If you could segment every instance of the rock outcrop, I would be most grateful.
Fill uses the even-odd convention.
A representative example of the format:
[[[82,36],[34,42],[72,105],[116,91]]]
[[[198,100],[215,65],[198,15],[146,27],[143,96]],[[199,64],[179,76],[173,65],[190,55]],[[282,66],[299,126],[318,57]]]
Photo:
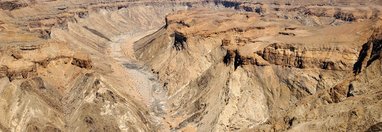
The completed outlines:
[[[381,104],[377,94],[372,94],[381,89],[366,90],[360,87],[373,87],[382,85],[376,81],[371,85],[365,86],[355,85],[355,78],[359,78],[363,70],[356,70],[357,74],[352,73],[360,61],[362,69],[368,66],[369,58],[375,58],[379,52],[379,45],[372,46],[379,40],[371,39],[378,31],[379,18],[375,17],[347,18],[349,15],[318,15],[314,13],[307,13],[303,15],[305,23],[299,18],[282,20],[278,17],[273,16],[274,10],[265,12],[266,8],[263,4],[264,13],[252,12],[233,13],[236,11],[222,10],[218,12],[205,9],[190,11],[180,11],[166,17],[166,25],[157,32],[146,37],[136,42],[136,53],[138,58],[143,61],[157,73],[161,82],[168,88],[169,117],[165,118],[169,121],[171,130],[233,131],[246,130],[283,131],[287,130],[298,131],[314,130],[319,131],[338,131],[367,130],[367,126],[371,126],[379,122],[377,112]],[[187,48],[180,52],[170,46],[174,42],[172,33],[176,31],[182,33],[187,40]],[[318,22],[328,18],[334,21],[343,21],[336,24]],[[295,10],[296,14],[289,8],[291,12],[284,15],[300,15],[301,9]],[[368,99],[373,102],[361,105],[371,93],[374,98]],[[240,10],[240,6],[231,5],[233,9]],[[313,22],[320,27],[314,27],[308,22]],[[313,17],[321,17],[313,21],[308,20]],[[378,77],[380,68],[374,72]],[[357,92],[362,89],[362,94]],[[365,81],[369,79],[360,79]]]
[[[382,35],[381,2],[356,0],[319,1],[313,0],[273,1],[203,0],[111,0],[107,1],[91,0],[25,0],[21,1],[0,1],[0,109],[0,131],[377,131],[381,129],[382,87]]]

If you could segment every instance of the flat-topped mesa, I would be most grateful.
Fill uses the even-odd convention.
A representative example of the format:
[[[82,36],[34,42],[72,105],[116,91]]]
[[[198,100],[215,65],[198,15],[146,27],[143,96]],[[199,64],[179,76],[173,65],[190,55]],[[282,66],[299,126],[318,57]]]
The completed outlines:
[[[235,69],[241,65],[249,65],[266,66],[270,64],[278,65],[303,69],[307,69],[311,68],[328,70],[351,71],[357,58],[357,52],[351,49],[358,47],[353,45],[349,46],[341,46],[326,44],[329,43],[339,43],[337,41],[343,45],[349,41],[348,39],[332,41],[328,41],[324,43],[317,42],[316,39],[322,39],[327,35],[320,32],[328,32],[327,30],[331,28],[338,28],[338,30],[343,30],[350,25],[345,25],[334,27],[327,25],[327,29],[323,29],[318,32],[308,28],[303,25],[279,25],[268,22],[263,22],[259,19],[259,14],[255,12],[245,12],[241,14],[233,14],[225,16],[221,16],[215,20],[208,19],[208,15],[195,17],[188,13],[180,11],[176,14],[167,16],[165,19],[166,23],[165,27],[169,32],[173,31],[182,32],[183,35],[175,35],[178,36],[188,36],[210,38],[217,38],[221,39],[223,48],[227,50],[227,54],[225,54],[223,62],[227,65],[233,62],[242,62],[235,65]],[[276,38],[275,42],[270,41],[269,36]],[[236,59],[241,61],[234,61],[238,53],[241,59]],[[241,23],[229,26],[227,23]],[[245,45],[252,45],[260,48],[253,48]],[[268,37],[265,41],[257,38],[265,38]],[[203,12],[209,13],[208,11],[200,10]],[[186,14],[185,17],[178,14]],[[253,26],[247,23],[255,23]],[[344,37],[351,37],[351,34]],[[317,36],[312,34],[317,32]],[[310,41],[305,41],[309,37]],[[199,25],[207,25],[203,27]],[[290,41],[284,43],[285,40]]]
[[[170,5],[168,6],[181,5],[187,8],[196,7],[202,5],[213,5],[227,8],[231,8],[248,12],[254,12],[260,15],[269,15],[269,16],[281,14],[285,10],[293,12],[300,12],[300,15],[292,15],[277,16],[280,17],[284,17],[288,19],[294,18],[303,20],[300,21],[304,21],[308,18],[300,18],[309,16],[326,17],[321,20],[314,18],[315,23],[319,24],[328,23],[336,24],[338,22],[327,22],[327,18],[329,17],[348,22],[359,20],[368,19],[376,15],[374,9],[359,9],[360,11],[354,9],[344,10],[340,8],[333,9],[326,6],[309,6],[297,7],[280,4],[272,5],[272,3],[258,3],[230,0],[213,1],[205,0],[199,1],[195,0],[177,1],[149,1],[145,0],[139,1],[123,1],[92,2],[88,3],[84,2],[72,3],[68,4],[64,1],[57,1],[56,5],[45,10],[52,10],[52,12],[47,13],[42,11],[34,13],[36,15],[30,16],[18,14],[27,14],[30,9],[39,8],[38,4],[33,4],[33,2],[22,3],[18,2],[3,2],[6,7],[10,7],[11,10],[17,10],[17,13],[12,13],[15,19],[25,21],[20,25],[25,25],[24,29],[39,34],[41,38],[48,39],[50,38],[51,28],[55,27],[58,28],[67,29],[67,22],[76,22],[80,19],[86,18],[93,12],[100,12],[101,10],[114,11],[128,8],[134,6],[139,6],[143,5],[148,6]],[[24,7],[28,7],[28,9],[24,9]]]
[[[314,49],[304,48],[296,46],[289,44],[280,44],[276,43],[268,46],[262,50],[255,52],[265,60],[272,64],[285,66],[299,68],[316,68],[328,70],[343,70],[347,71],[352,69],[355,59],[356,54],[352,52],[347,52],[346,50],[330,49],[324,49],[326,48],[318,49]],[[351,56],[354,56],[352,59]]]
[[[275,43],[268,46],[261,50],[256,51],[254,54],[244,56],[240,54],[241,51],[237,49],[232,49],[228,48],[223,60],[226,65],[234,64],[235,69],[240,66],[245,65],[268,66],[271,64],[289,67],[304,69],[314,68],[328,70],[335,70],[348,71],[352,70],[354,64],[356,59],[356,54],[352,52],[340,51],[333,49],[315,49],[303,48],[289,44],[281,44]]]
[[[92,62],[90,58],[87,54],[81,53],[74,53],[63,44],[61,43],[51,43],[49,44],[24,45],[9,47],[3,47],[2,51],[3,50],[7,50],[1,54],[0,54],[3,60],[1,61],[3,62],[0,66],[0,78],[7,77],[11,81],[19,79],[25,79],[38,76],[39,72],[39,67],[44,69],[50,66],[61,65],[71,64],[73,66],[80,68],[88,69],[88,70],[92,68]],[[52,49],[56,49],[55,51],[51,51]]]
[[[176,1],[151,1],[147,0],[137,1],[126,1],[112,1],[85,3],[84,2],[72,3],[68,3],[64,1],[57,1],[56,6],[48,7],[44,10],[51,10],[51,12],[45,12],[37,10],[30,16],[21,14],[28,14],[30,9],[39,8],[38,4],[29,3],[29,5],[26,3],[18,4],[14,3],[6,4],[10,2],[4,2],[4,5],[10,6],[11,10],[16,10],[12,18],[16,19],[15,21],[21,22],[21,25],[26,27],[19,27],[34,33],[41,34],[40,37],[45,39],[49,39],[51,31],[50,31],[53,27],[55,28],[68,29],[68,22],[76,23],[80,19],[84,19],[90,16],[90,14],[95,13],[104,12],[102,11],[111,12],[121,10],[132,7],[143,6],[168,6],[165,8],[174,8],[174,10],[176,6],[184,6],[184,8],[203,5],[209,2],[205,0],[200,1],[196,0]],[[23,7],[30,7],[24,9]]]
[[[216,131],[299,131],[307,130],[360,131],[378,122],[373,116],[380,117],[379,111],[381,72],[381,34],[371,35],[376,7],[367,5],[319,4],[325,2],[316,0],[311,4],[306,0],[297,0],[292,2],[272,1],[253,2],[241,0],[113,0],[106,1],[92,0],[24,0],[28,7],[19,6],[17,2],[7,3],[11,6],[5,10],[0,9],[0,32],[5,35],[0,38],[0,106],[5,108],[0,112],[0,116],[5,118],[0,121],[0,129],[27,131],[31,128],[43,130],[47,127],[62,131],[90,131],[94,130],[117,131]],[[361,83],[353,83],[354,78],[360,78]],[[357,75],[351,73],[352,68],[356,68]]]

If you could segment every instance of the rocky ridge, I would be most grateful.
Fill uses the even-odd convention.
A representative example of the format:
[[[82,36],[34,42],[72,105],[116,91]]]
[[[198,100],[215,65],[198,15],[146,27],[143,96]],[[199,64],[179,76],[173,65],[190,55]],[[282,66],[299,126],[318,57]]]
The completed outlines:
[[[1,108],[0,131],[288,131],[304,131],[308,130],[323,131],[377,131],[380,127],[381,87],[381,30],[380,3],[373,1],[365,4],[361,1],[339,1],[335,3],[327,3],[320,1],[295,1],[291,3],[276,2],[210,1],[97,1],[90,0],[50,1],[44,0],[28,1],[18,1],[0,2],[0,57],[0,102]]]
[[[274,131],[292,130],[297,131],[309,130],[326,131],[367,130],[360,126],[370,126],[378,122],[378,108],[380,108],[380,100],[376,98],[372,99],[376,102],[365,105],[369,111],[362,113],[362,119],[369,120],[358,124],[354,116],[343,116],[359,105],[348,105],[362,100],[353,100],[352,97],[356,96],[365,97],[377,91],[371,90],[361,95],[353,94],[356,88],[350,84],[361,70],[356,70],[361,60],[361,67],[365,67],[367,58],[362,60],[362,56],[377,56],[371,55],[372,47],[377,50],[379,46],[371,46],[371,42],[380,42],[372,37],[379,32],[378,23],[382,20],[378,17],[357,17],[355,22],[334,15],[324,16],[317,17],[314,13],[307,13],[303,15],[305,21],[300,21],[299,15],[296,19],[288,19],[292,17],[279,17],[272,12],[262,14],[255,11],[237,13],[229,10],[222,10],[218,12],[206,9],[201,9],[190,11],[180,11],[167,17],[165,27],[157,32],[138,41],[135,48],[138,58],[151,67],[154,72],[158,73],[159,78],[168,91],[170,107],[170,123],[173,130],[188,130],[193,129],[211,131],[257,130]],[[334,106],[341,107],[345,112],[329,112]],[[327,19],[333,19],[338,24],[318,22]],[[315,26],[305,23],[312,18],[316,19]],[[326,119],[337,120],[343,120],[336,122],[325,122]],[[292,112],[296,115],[287,115]],[[375,82],[375,86],[381,85]],[[299,14],[300,10],[295,11]]]

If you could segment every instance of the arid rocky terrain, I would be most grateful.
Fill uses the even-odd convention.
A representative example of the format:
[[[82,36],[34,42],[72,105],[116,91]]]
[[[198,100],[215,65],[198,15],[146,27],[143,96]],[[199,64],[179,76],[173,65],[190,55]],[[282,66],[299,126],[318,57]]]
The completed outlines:
[[[378,132],[382,130],[382,0],[228,0],[21,0],[0,0],[0,131],[4,132],[45,131],[73,132],[94,131],[108,132],[121,131],[157,132],[178,131],[192,132],[253,131],[320,131],[363,131]]]

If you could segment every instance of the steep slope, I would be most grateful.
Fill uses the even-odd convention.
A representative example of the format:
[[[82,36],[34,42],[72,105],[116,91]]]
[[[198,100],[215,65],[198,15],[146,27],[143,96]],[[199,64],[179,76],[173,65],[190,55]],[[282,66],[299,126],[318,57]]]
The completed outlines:
[[[166,113],[166,91],[156,80],[157,76],[135,59],[133,45],[134,41],[158,29],[165,24],[165,15],[176,10],[182,10],[194,7],[221,8],[215,3],[206,3],[202,1],[111,1],[103,2],[90,0],[88,1],[23,1],[1,2],[2,7],[1,16],[1,68],[0,75],[1,79],[2,117],[0,127],[1,131],[89,131],[144,131],[169,130],[167,123],[163,119]]]
[[[335,26],[330,23],[312,27],[296,19],[283,19],[271,16],[265,17],[256,12],[244,12],[238,13],[231,10],[222,10],[218,12],[207,9],[200,9],[189,11],[180,11],[166,17],[167,25],[155,33],[136,42],[135,49],[138,58],[152,68],[153,72],[157,73],[162,83],[168,90],[169,115],[167,119],[171,125],[172,130],[223,131],[247,130],[251,129],[271,131],[292,130],[297,131],[312,130],[323,131],[366,130],[367,128],[360,126],[370,126],[380,121],[379,117],[380,99],[372,98],[373,103],[362,104],[363,99],[357,99],[347,98],[347,92],[353,96],[367,97],[369,94],[355,95],[346,88],[340,88],[349,78],[354,77],[353,69],[357,69],[357,62],[362,55],[364,44],[368,42],[374,31],[380,18],[365,19],[358,22],[347,22]],[[351,111],[357,106],[362,106],[364,111],[360,115],[365,122],[357,122],[355,118],[345,115]],[[343,100],[350,100],[345,103],[332,104]],[[367,90],[371,94],[375,94],[375,90]],[[373,85],[379,87],[380,82]],[[377,74],[375,78],[381,79]],[[321,98],[325,101],[318,102]]]
[[[105,1],[91,0],[18,0],[16,1],[0,1],[0,108],[0,131],[288,131],[378,131],[381,127],[381,35],[381,3],[377,1],[364,2],[360,0],[318,1],[314,0],[286,2],[282,1],[260,1],[254,2],[234,0],[172,0],[111,0]]]

